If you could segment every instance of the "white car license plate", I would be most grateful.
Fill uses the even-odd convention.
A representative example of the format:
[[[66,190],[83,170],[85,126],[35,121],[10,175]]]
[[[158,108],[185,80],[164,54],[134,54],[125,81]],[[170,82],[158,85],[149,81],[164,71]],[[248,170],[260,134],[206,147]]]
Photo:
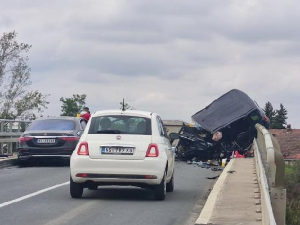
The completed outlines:
[[[51,143],[55,143],[55,139],[37,139],[37,143],[44,143],[42,144],[46,143],[45,144]]]
[[[123,155],[133,155],[134,151],[134,147],[103,147],[101,148],[101,152],[102,154],[106,154]]]

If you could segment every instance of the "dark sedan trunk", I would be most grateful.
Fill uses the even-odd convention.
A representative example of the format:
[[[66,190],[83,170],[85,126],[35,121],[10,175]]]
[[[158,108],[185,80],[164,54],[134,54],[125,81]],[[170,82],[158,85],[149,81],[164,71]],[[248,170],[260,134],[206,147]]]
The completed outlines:
[[[18,147],[19,153],[19,158],[38,157],[43,157],[41,156],[50,157],[64,157],[68,158],[72,153],[76,146],[79,138],[71,132],[50,132],[52,131],[42,132],[36,131],[33,133],[24,133],[23,137],[20,138],[19,149]]]

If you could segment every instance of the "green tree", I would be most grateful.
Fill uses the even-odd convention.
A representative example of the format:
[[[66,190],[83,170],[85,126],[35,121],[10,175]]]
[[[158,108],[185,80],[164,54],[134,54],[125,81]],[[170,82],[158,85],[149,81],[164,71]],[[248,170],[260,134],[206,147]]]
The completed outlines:
[[[28,89],[31,84],[30,75],[30,69],[27,63],[29,59],[26,54],[30,49],[32,45],[16,42],[17,33],[14,30],[13,32],[5,33],[0,37],[0,118],[10,119],[14,119],[19,116],[28,117],[34,117],[34,111],[42,112],[46,107],[48,103],[46,99],[48,95],[44,95],[38,91],[29,91]]]
[[[275,129],[285,129],[286,121],[288,117],[287,116],[287,111],[284,107],[283,104],[280,104],[280,109],[278,110],[276,110],[276,114],[273,121],[272,128]]]
[[[78,114],[85,104],[86,96],[85,94],[80,95],[76,94],[73,94],[73,97],[69,98],[65,98],[61,97],[60,100],[62,102],[61,111],[62,111],[61,116],[76,116],[77,112]]]
[[[274,118],[276,114],[276,112],[273,108],[272,104],[268,101],[265,105],[265,106],[263,110],[268,118],[270,119],[270,127],[271,129],[274,122]]]

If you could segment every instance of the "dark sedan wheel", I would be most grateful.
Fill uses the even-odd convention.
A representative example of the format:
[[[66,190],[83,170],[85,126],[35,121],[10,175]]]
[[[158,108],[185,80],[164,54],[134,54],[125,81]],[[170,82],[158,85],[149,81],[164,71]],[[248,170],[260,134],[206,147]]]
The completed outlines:
[[[83,193],[83,186],[82,184],[73,182],[72,178],[70,176],[70,194],[72,198],[81,198]]]
[[[19,159],[18,164],[20,167],[24,167],[28,166],[28,162],[24,160],[20,160]]]
[[[18,161],[17,162],[20,167],[24,167],[28,166],[29,162],[29,160],[21,159],[18,157]]]

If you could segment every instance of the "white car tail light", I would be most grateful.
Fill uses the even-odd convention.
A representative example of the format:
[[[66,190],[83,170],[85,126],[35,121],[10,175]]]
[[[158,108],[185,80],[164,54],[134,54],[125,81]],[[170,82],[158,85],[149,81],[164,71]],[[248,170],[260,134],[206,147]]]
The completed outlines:
[[[79,145],[77,153],[79,155],[87,155],[87,156],[89,155],[88,144],[87,142],[81,142]]]
[[[157,144],[152,143],[150,144],[149,145],[146,153],[146,157],[158,157],[159,153],[159,152]]]

